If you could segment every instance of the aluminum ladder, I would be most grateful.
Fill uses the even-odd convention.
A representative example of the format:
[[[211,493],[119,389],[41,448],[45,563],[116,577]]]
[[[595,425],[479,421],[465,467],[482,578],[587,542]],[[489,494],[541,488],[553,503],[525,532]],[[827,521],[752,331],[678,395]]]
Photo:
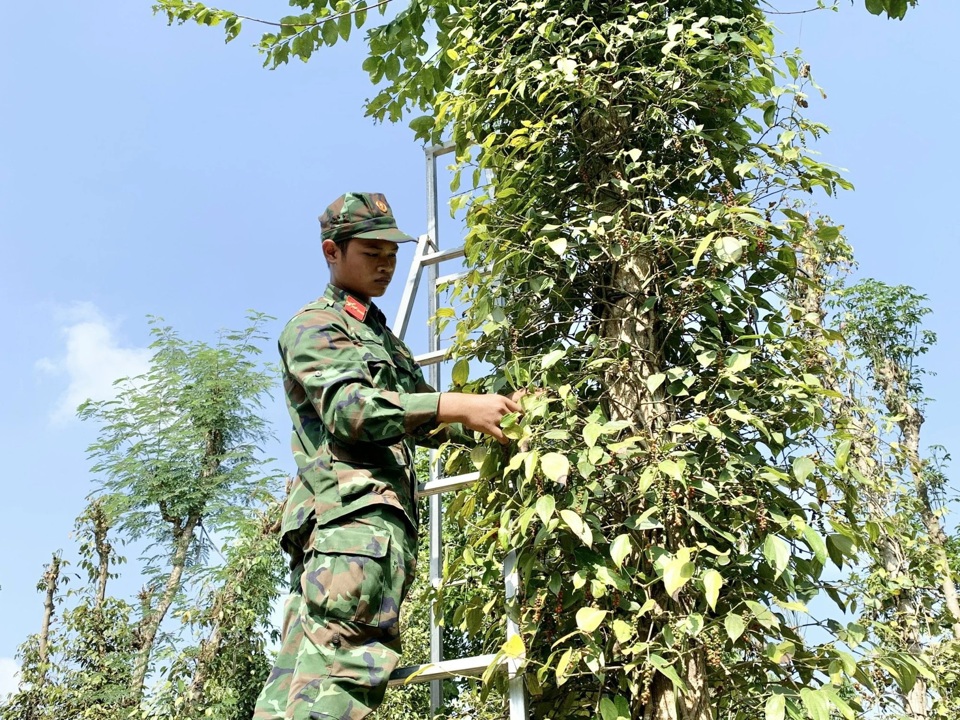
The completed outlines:
[[[419,237],[413,260],[393,328],[397,336],[403,339],[407,331],[414,301],[417,295],[422,275],[426,272],[428,286],[428,318],[435,318],[438,309],[440,286],[457,279],[461,274],[439,276],[439,263],[464,257],[464,246],[441,251],[439,241],[437,169],[438,158],[453,152],[454,144],[426,148],[427,233]],[[435,715],[442,703],[442,680],[462,676],[480,676],[498,656],[491,654],[455,659],[443,659],[442,654],[442,628],[431,606],[430,629],[430,663],[399,668],[390,676],[390,685],[430,682],[430,708]],[[474,473],[450,477],[438,477],[438,469],[431,452],[429,478],[418,486],[419,496],[429,496],[429,579],[435,588],[442,580],[442,494],[466,487],[476,481],[480,474]],[[524,679],[520,670],[521,659],[506,657],[500,661],[501,669],[508,673],[509,720],[527,720],[528,716]],[[503,573],[507,614],[506,640],[520,634],[517,618],[518,575],[516,551],[511,551],[504,559]],[[427,369],[427,381],[435,388],[440,389],[440,364],[445,360],[447,351],[440,348],[439,334],[432,329],[428,334],[428,352],[415,358],[419,364]]]

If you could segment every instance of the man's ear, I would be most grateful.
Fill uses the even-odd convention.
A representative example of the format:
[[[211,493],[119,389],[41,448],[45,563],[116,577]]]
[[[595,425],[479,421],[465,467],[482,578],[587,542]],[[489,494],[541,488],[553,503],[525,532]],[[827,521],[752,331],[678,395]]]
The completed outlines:
[[[332,240],[328,239],[324,239],[321,246],[323,255],[327,263],[330,264],[338,261],[341,253],[340,247]]]

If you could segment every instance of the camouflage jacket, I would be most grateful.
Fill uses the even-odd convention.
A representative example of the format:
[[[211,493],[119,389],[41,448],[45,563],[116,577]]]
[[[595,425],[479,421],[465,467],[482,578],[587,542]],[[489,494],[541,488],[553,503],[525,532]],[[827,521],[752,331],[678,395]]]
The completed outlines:
[[[398,508],[416,532],[417,525],[416,482],[414,470],[414,445],[438,443],[436,415],[440,396],[427,383],[406,345],[389,330],[382,312],[372,303],[366,304],[330,284],[322,297],[302,308],[283,329],[279,342],[287,406],[293,423],[292,448],[299,472],[290,488],[282,521],[281,537],[298,530],[314,517],[317,526],[325,526],[360,509],[382,503]]]

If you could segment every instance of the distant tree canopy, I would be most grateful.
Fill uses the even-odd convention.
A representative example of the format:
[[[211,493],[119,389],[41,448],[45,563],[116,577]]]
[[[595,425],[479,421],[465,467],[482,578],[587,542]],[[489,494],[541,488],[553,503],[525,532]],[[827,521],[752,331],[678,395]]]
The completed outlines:
[[[9,720],[39,720],[68,718],[218,718],[222,720],[249,720],[255,699],[271,665],[266,649],[272,602],[280,591],[282,568],[275,527],[279,520],[278,481],[258,455],[267,431],[259,400],[274,382],[273,373],[257,365],[263,316],[256,315],[244,331],[223,333],[215,344],[184,341],[173,329],[154,322],[151,366],[143,376],[118,380],[116,399],[83,404],[80,418],[100,424],[99,438],[90,448],[98,487],[76,525],[81,569],[80,585],[64,591],[66,562],[58,553],[44,575],[45,613],[42,629],[22,646],[21,689],[0,707],[0,717]],[[140,566],[131,571],[144,583],[136,599],[119,597],[109,592],[124,561],[118,548],[136,540],[143,549]],[[222,552],[213,541],[216,534],[230,539]]]

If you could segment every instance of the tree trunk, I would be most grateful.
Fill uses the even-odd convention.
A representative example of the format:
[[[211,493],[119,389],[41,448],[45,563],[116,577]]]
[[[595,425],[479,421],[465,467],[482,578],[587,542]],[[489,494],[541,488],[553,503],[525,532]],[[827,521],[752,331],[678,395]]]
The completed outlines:
[[[44,575],[45,586],[44,613],[39,637],[38,650],[38,658],[41,668],[41,679],[45,674],[45,667],[48,661],[50,628],[55,610],[55,597],[60,577],[61,559],[58,554],[53,554],[51,563]]]
[[[193,533],[199,523],[200,515],[191,515],[182,526],[175,526],[175,545],[171,571],[164,586],[164,590],[156,607],[144,616],[140,624],[138,635],[138,654],[131,682],[133,699],[137,705],[142,698],[150,657],[158,630],[180,588],[187,557],[193,538]]]
[[[835,427],[845,429],[852,439],[848,462],[864,479],[876,477],[876,457],[879,451],[878,440],[869,419],[854,403],[855,391],[852,387],[845,392],[837,371],[836,363],[828,359],[823,372],[824,387],[836,393]],[[912,575],[909,559],[897,535],[882,532],[890,514],[884,502],[885,493],[879,488],[867,485],[860,488],[861,497],[866,503],[870,517],[875,519],[883,534],[877,540],[880,562],[888,578],[894,580]],[[808,281],[798,286],[798,298],[806,314],[818,317],[817,327],[822,327],[826,313],[823,309],[824,284],[823,261],[817,249],[806,247],[798,265]],[[920,601],[917,592],[904,587],[898,595],[897,610],[899,641],[901,648],[919,657],[922,647],[917,620],[920,610]],[[906,716],[915,720],[928,718],[927,689],[926,679],[919,675],[911,691],[901,694]]]
[[[605,339],[613,345],[613,357],[620,357],[619,347],[627,345],[631,352],[607,375],[606,384],[609,416],[611,420],[627,420],[646,431],[649,437],[662,437],[667,443],[666,430],[673,418],[673,412],[662,385],[652,392],[648,389],[647,378],[662,371],[663,363],[657,333],[657,318],[655,309],[644,309],[647,299],[658,294],[655,285],[657,267],[650,257],[639,254],[614,267],[612,285],[617,301],[611,304],[603,329]],[[679,696],[669,678],[655,671],[651,683],[649,697],[644,705],[643,716],[646,720],[713,720],[704,649],[691,642],[684,659],[685,667],[677,667],[678,674],[684,677],[688,690]],[[680,537],[684,528],[674,528],[666,533],[667,548],[675,552],[683,543]],[[670,603],[674,602],[664,595],[659,602]]]
[[[199,705],[203,699],[204,686],[209,676],[210,665],[220,651],[223,640],[225,616],[244,591],[244,587],[260,546],[254,543],[247,553],[239,557],[240,563],[236,572],[229,574],[229,580],[218,592],[210,610],[212,620],[210,632],[199,648],[196,665],[188,696],[190,704]],[[259,538],[268,540],[273,552],[274,542],[273,537],[278,533],[279,527],[268,511],[262,518]]]
[[[100,503],[96,503],[91,510],[91,518],[94,528],[94,537],[95,547],[98,557],[98,563],[97,586],[94,604],[94,610],[102,610],[106,597],[106,590],[109,577],[110,555],[112,548],[107,538],[109,527],[106,515]]]
[[[928,484],[924,475],[924,463],[920,457],[920,433],[924,418],[918,409],[907,399],[905,388],[908,377],[908,370],[898,366],[892,360],[884,358],[875,373],[882,390],[889,412],[902,418],[898,423],[901,433],[906,462],[914,485],[921,503],[921,518],[927,531],[930,542],[936,548],[937,566],[940,573],[940,584],[945,604],[952,619],[952,630],[955,638],[960,640],[960,604],[946,549],[947,537],[943,530],[930,496]]]

